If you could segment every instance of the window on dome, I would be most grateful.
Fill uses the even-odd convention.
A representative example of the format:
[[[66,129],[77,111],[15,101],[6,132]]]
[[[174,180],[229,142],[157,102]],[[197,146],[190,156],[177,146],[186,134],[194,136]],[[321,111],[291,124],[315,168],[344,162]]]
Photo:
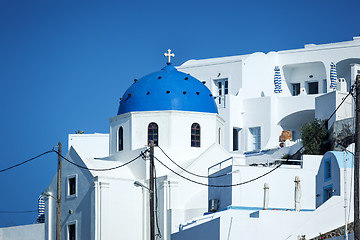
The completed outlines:
[[[156,123],[152,122],[148,125],[148,144],[149,146],[152,141],[153,141],[155,146],[158,146],[158,125]]]
[[[123,129],[120,125],[120,127],[118,131],[118,151],[122,151],[124,146],[123,145]]]
[[[191,147],[200,147],[200,125],[197,123],[193,123],[191,127]]]

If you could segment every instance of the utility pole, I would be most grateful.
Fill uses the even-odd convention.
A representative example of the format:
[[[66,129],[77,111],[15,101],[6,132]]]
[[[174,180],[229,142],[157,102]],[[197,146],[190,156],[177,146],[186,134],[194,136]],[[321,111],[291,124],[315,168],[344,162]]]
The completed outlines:
[[[360,128],[360,75],[356,75],[355,88],[355,117],[356,121],[355,128],[355,149],[354,170],[354,234],[355,240],[360,240],[360,236],[359,215],[359,167],[360,145],[360,138],[359,134]]]
[[[57,190],[56,209],[56,240],[61,240],[61,161],[62,149],[62,145],[60,141],[58,144],[58,160],[57,179]]]
[[[155,240],[155,228],[154,209],[154,143],[152,140],[150,143],[150,185],[149,183],[150,191],[150,240]]]

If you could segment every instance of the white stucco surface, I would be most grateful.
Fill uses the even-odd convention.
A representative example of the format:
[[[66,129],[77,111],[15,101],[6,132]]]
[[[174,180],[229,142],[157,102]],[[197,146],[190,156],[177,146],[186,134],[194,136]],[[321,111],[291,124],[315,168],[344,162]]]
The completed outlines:
[[[45,224],[31,224],[29,225],[16,226],[12,227],[0,228],[0,240],[40,240],[45,238],[45,231],[44,233],[45,228]]]

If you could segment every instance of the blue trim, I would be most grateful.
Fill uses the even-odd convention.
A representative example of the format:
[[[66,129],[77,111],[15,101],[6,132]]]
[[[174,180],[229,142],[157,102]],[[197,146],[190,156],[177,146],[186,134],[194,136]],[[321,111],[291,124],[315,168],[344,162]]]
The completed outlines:
[[[256,211],[251,213],[250,213],[249,217],[252,218],[259,218],[260,216],[260,211]]]
[[[263,210],[266,211],[295,211],[295,209],[293,208],[269,208],[266,210],[265,210],[261,207],[256,207],[238,206],[229,206],[225,208],[218,211],[217,212],[225,211],[230,210],[238,210],[255,211]],[[314,209],[302,209],[299,211],[304,212],[311,212],[316,210]],[[203,214],[206,215],[208,215],[214,213],[212,212],[207,212]]]
[[[197,112],[218,113],[217,105],[211,92],[204,84],[195,78],[183,72],[179,71],[170,64],[166,66],[160,71],[149,74],[141,78],[130,86],[124,94],[121,100],[118,112],[118,115],[130,112],[145,111],[161,111],[172,110]]]
[[[334,156],[338,164],[339,168],[344,168],[344,152],[340,151],[329,151],[324,155],[324,159],[326,157],[330,157],[327,155],[332,154]],[[353,161],[354,157],[352,153],[348,152],[347,151],[345,155],[346,161],[346,168],[353,168]]]

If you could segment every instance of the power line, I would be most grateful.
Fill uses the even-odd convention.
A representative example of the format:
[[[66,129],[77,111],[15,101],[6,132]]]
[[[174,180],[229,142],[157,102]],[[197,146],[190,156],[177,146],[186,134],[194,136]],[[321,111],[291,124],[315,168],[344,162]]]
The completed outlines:
[[[217,185],[201,183],[181,175],[172,169],[170,168],[156,157],[154,156],[155,159],[166,168],[172,172],[180,177],[185,179],[191,182],[201,185],[209,187],[233,187],[243,185],[252,182],[261,178],[269,174],[279,168],[282,164],[280,164],[273,169],[255,178],[248,180],[247,181],[235,184],[223,185]]]
[[[0,170],[0,173],[7,171],[11,169],[22,165],[26,163],[36,159],[42,156],[54,151],[55,150],[50,150],[46,152],[45,152],[34,157],[22,162],[17,164],[4,169]]]
[[[199,175],[191,172],[182,167],[169,157],[165,152],[160,146],[157,146],[164,154],[170,161],[182,170],[188,173],[197,177],[206,178],[216,178],[221,177],[226,175],[228,174],[223,174],[215,176],[209,176]],[[234,157],[231,157],[226,159],[222,161],[220,162],[223,162],[231,159]]]
[[[158,210],[158,197],[157,180],[156,172],[155,163],[153,166],[154,171],[155,191],[154,190],[155,196],[155,216],[157,231],[159,233],[155,234],[156,239],[157,238],[162,238],[161,232],[159,227]]]
[[[154,156],[155,159],[166,168],[175,174],[191,182],[201,185],[211,187],[233,187],[243,185],[257,180],[269,174],[282,166],[283,163],[281,163],[277,166],[271,170],[257,177],[241,183],[225,185],[216,185],[201,183],[181,175],[169,167]],[[324,126],[325,126],[326,122],[324,122],[317,132],[313,135],[307,143],[303,145],[300,149],[295,152],[292,156],[296,155],[299,152],[312,141]],[[337,107],[327,120],[328,121],[337,111],[347,98],[352,92],[354,87],[354,84],[348,94],[344,97],[342,101]],[[211,178],[209,177],[203,176],[192,173],[183,168],[177,164],[162,150],[160,146],[158,146],[161,151],[177,166],[181,169],[195,176],[202,177]],[[224,174],[220,176],[223,176],[228,174]],[[290,158],[285,161],[289,161]]]
[[[328,122],[330,120],[340,107],[345,101],[349,95],[351,95],[353,90],[355,86],[355,84],[353,84],[349,92],[342,100],[342,101],[337,107],[326,121],[322,124],[318,130],[310,139],[307,143],[303,144],[303,146],[294,153],[291,157],[295,155],[301,151],[301,150],[305,148],[305,146],[306,146],[311,143],[314,138],[318,135],[321,130],[326,124],[326,122]],[[289,160],[288,158],[287,161]]]
[[[0,210],[0,214],[3,213],[29,213],[38,212],[38,210],[32,210],[18,211],[4,211]]]
[[[108,171],[123,167],[133,162],[144,155],[144,154],[147,150],[145,152],[141,152],[138,156],[127,162],[123,164],[113,167],[109,168],[97,169],[90,168],[82,166],[71,161],[65,157],[60,154],[60,153],[55,150],[52,150],[55,152],[62,158],[66,161],[73,165],[83,169],[94,171]]]

